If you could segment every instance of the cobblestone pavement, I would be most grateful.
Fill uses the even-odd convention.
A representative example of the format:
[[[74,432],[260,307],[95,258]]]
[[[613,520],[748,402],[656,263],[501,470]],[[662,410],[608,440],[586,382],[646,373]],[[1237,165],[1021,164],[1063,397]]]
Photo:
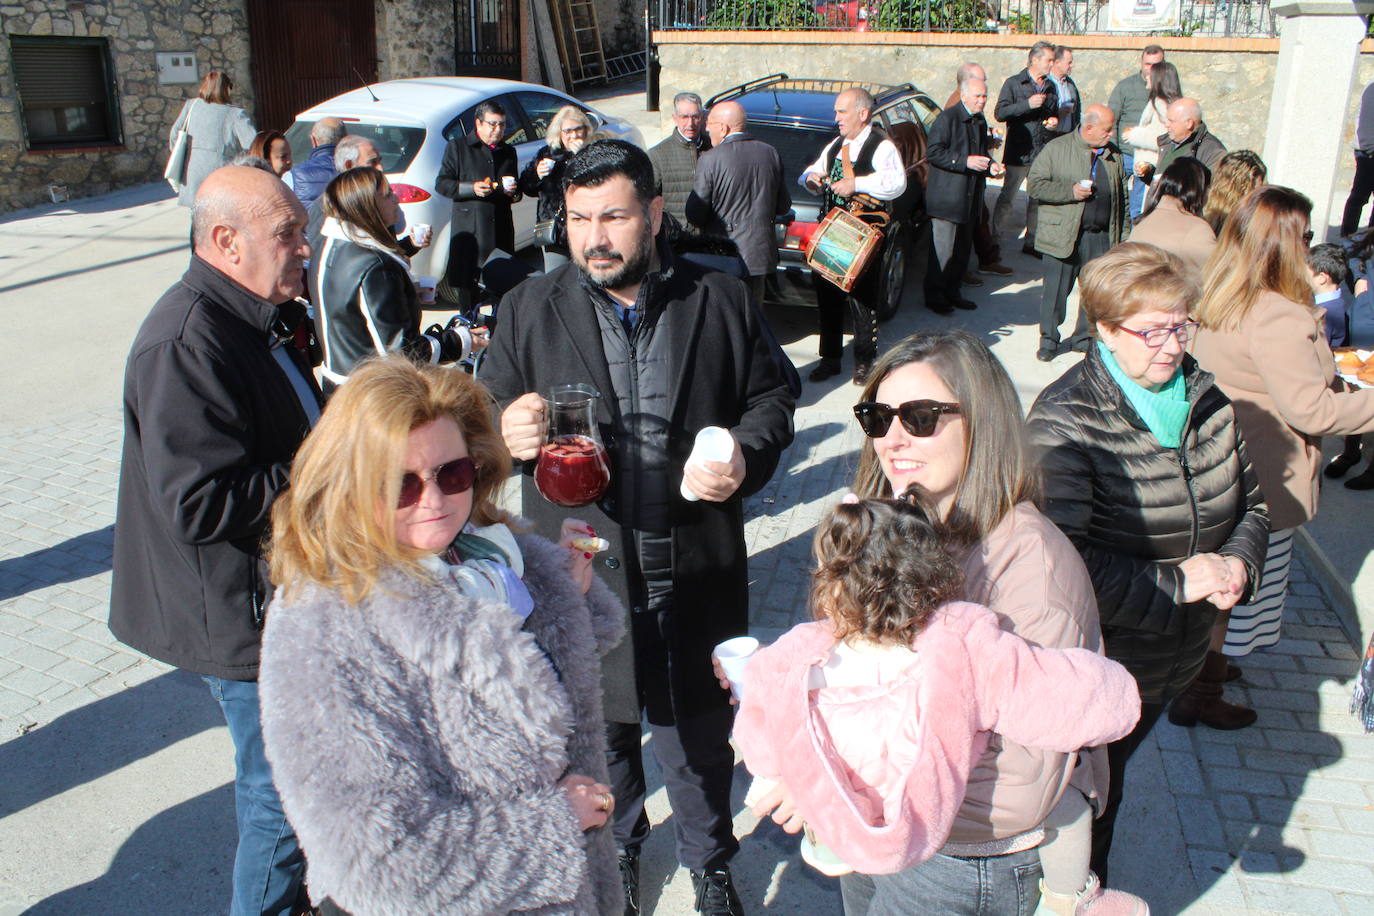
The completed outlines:
[[[224,909],[233,841],[232,752],[217,712],[198,681],[119,646],[106,629],[113,509],[121,431],[116,378],[101,407],[56,413],[44,424],[9,421],[13,390],[0,393],[0,627],[0,914],[216,913]],[[1114,884],[1147,897],[1155,914],[1374,914],[1374,798],[1367,787],[1374,762],[1374,739],[1363,735],[1346,708],[1357,656],[1303,565],[1297,565],[1283,642],[1243,661],[1244,677],[1228,691],[1261,711],[1258,726],[1236,732],[1179,729],[1162,722],[1134,760],[1113,873]],[[847,487],[860,438],[848,411],[855,389],[842,379],[825,386],[808,386],[797,417],[798,435],[768,487],[747,501],[753,630],[768,639],[805,617],[811,531],[818,517]],[[735,823],[744,845],[733,867],[750,910],[802,914],[839,913],[835,884],[800,864],[794,840],[769,823],[758,825],[741,807]],[[983,307],[963,319],[993,345],[1027,399],[1069,364],[1043,367],[1033,361],[1038,284],[1015,281],[976,294]],[[646,913],[690,913],[690,882],[673,864],[671,829],[658,829],[644,851]],[[773,315],[790,354],[805,373],[815,349],[807,328],[815,313]],[[884,341],[944,320],[908,309],[884,329]],[[141,290],[128,310],[129,335],[157,290]],[[654,820],[665,828],[672,822],[660,793],[650,802]],[[741,767],[735,802],[747,787]],[[0,289],[0,308],[17,303]]]

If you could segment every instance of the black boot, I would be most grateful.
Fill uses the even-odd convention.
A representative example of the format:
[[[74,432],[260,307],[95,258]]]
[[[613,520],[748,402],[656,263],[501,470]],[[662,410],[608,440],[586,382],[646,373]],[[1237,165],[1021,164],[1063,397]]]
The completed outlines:
[[[624,896],[624,916],[640,916],[639,869],[639,850],[622,851],[619,856],[619,865]]]
[[[1209,650],[1202,670],[1197,677],[1171,705],[1168,711],[1168,719],[1172,724],[1188,727],[1200,724],[1219,730],[1233,730],[1247,727],[1257,721],[1256,711],[1240,705],[1228,703],[1222,698],[1223,686],[1227,673],[1227,661],[1223,654]]]
[[[740,900],[733,886],[730,872],[727,866],[702,873],[694,870],[690,872],[695,892],[695,911],[706,916],[744,916],[744,911]]]

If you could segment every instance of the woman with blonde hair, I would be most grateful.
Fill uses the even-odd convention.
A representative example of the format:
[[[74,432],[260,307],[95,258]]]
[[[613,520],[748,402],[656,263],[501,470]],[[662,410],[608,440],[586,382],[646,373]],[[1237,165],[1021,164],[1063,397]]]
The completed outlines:
[[[367,361],[338,392],[292,463],[292,486],[274,503],[269,572],[278,592],[266,612],[260,676],[264,742],[282,802],[310,864],[310,892],[325,913],[377,914],[608,913],[619,908],[621,890],[616,856],[607,821],[615,805],[607,778],[599,660],[623,635],[624,607],[591,572],[592,552],[573,542],[591,534],[581,522],[567,520],[560,545],[511,530],[510,517],[495,504],[511,462],[491,419],[491,395],[469,375],[389,357]]]
[[[250,147],[257,133],[247,112],[231,105],[232,79],[224,71],[212,70],[202,79],[197,97],[185,102],[169,133],[169,149],[174,145],[178,134],[184,125],[190,138],[178,199],[180,206],[190,207],[201,183],[212,171],[228,163]]]
[[[1334,359],[1326,338],[1322,310],[1315,306],[1305,258],[1312,237],[1310,200],[1294,189],[1265,185],[1250,193],[1227,219],[1205,276],[1202,298],[1194,314],[1202,326],[1192,351],[1234,403],[1269,510],[1273,529],[1258,592],[1249,604],[1232,608],[1223,652],[1230,657],[1243,656],[1278,642],[1286,594],[1293,529],[1314,517],[1318,503],[1321,436],[1374,432],[1374,390],[1334,391]]]
[[[354,366],[365,357],[399,351],[424,363],[453,362],[486,344],[484,337],[458,325],[440,332],[421,332],[422,307],[411,267],[391,227],[400,221],[400,204],[385,175],[372,167],[357,167],[338,174],[326,188],[321,200],[325,217],[321,230],[322,245],[312,256],[309,272],[309,285],[323,357],[322,371],[324,392],[329,393],[346,381]]]
[[[546,143],[529,162],[519,176],[519,187],[527,195],[537,195],[536,225],[549,224],[548,234],[534,241],[542,247],[546,273],[568,262],[569,257],[563,225],[563,175],[567,161],[585,145],[595,139],[593,124],[584,110],[574,105],[565,105],[551,117],[546,134]]]
[[[1264,184],[1267,176],[1267,169],[1261,158],[1251,150],[1238,150],[1226,154],[1217,165],[1203,210],[1202,216],[1211,226],[1214,232],[1219,236],[1228,215],[1256,188]]]

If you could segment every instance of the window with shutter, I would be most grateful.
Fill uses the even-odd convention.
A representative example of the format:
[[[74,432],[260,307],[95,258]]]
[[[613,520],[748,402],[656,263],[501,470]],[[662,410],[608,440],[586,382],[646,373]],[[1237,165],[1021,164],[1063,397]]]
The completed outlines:
[[[10,39],[13,70],[30,150],[121,143],[119,121],[107,40],[99,38],[68,38],[11,35]]]

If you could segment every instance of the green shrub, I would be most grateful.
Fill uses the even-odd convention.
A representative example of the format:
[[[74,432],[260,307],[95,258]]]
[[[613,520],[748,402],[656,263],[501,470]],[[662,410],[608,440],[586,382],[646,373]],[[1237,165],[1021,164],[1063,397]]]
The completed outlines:
[[[822,25],[822,19],[816,12],[812,3],[807,0],[723,0],[707,16],[705,22],[706,28],[736,30],[757,29],[780,30],[818,27]]]

